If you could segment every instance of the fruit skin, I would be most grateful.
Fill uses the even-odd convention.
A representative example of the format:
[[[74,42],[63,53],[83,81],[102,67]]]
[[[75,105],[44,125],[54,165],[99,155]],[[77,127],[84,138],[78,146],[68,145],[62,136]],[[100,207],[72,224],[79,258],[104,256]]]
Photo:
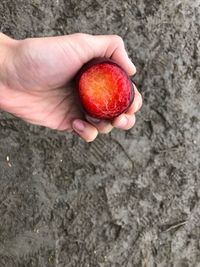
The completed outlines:
[[[135,94],[133,85],[127,73],[114,61],[110,59],[104,58],[95,58],[84,65],[77,74],[75,79],[76,85],[77,90],[82,107],[85,113],[92,117],[99,119],[111,120],[123,113],[127,111],[134,99]],[[106,74],[111,75],[110,77],[116,76],[117,82],[119,77],[120,83],[116,85],[116,79],[112,78],[113,86],[115,82],[115,86],[112,90],[108,89],[111,99],[110,102],[101,92],[99,97],[96,96],[95,88],[92,97],[89,94],[89,85],[87,87],[87,79],[89,84],[88,75],[89,77],[94,69],[98,72],[104,69],[105,76]],[[108,83],[112,86],[112,83],[110,84],[110,78]],[[120,89],[120,84],[123,85]],[[127,84],[126,89],[124,84]]]

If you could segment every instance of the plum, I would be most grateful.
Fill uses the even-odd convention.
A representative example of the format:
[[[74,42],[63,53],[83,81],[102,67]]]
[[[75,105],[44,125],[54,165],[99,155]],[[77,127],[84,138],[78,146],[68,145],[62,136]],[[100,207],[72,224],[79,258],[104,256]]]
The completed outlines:
[[[125,70],[114,61],[106,58],[97,58],[90,61],[83,66],[78,73],[76,77],[76,85],[78,92],[79,97],[85,112],[92,117],[99,119],[104,119],[109,120],[114,118],[126,111],[134,100],[134,88],[132,82],[129,77]]]

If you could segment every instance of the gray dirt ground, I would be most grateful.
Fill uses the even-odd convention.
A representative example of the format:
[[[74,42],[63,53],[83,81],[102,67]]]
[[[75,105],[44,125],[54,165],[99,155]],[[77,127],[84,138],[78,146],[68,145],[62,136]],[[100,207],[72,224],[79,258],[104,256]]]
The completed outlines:
[[[144,97],[144,105],[138,115],[136,127],[127,132],[115,130],[107,136],[100,136],[93,144],[86,144],[76,137],[27,124],[6,114],[0,112],[0,267],[52,267],[111,267],[200,267],[200,120],[200,4],[200,0],[131,0],[125,1],[115,0],[0,0],[0,30],[16,38],[57,35],[79,32],[98,34],[116,33],[124,38],[129,54],[137,66],[138,72],[135,80]]]

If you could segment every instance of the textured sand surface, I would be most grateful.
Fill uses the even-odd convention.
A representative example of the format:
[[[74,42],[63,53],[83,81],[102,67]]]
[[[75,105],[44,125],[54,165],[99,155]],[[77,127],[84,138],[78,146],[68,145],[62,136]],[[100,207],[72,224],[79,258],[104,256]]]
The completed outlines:
[[[85,32],[95,34],[119,34],[124,38],[129,54],[139,70],[135,80],[144,97],[143,109],[138,113],[136,126],[128,132],[116,130],[106,136],[100,136],[93,144],[87,144],[76,137],[27,124],[5,113],[0,113],[0,267],[15,267],[90,267],[200,267],[200,261],[200,103],[200,0],[182,0],[178,1],[168,0],[131,0],[127,1],[113,0],[88,0],[84,1],[70,0],[0,0],[0,30],[18,39],[26,37],[60,35],[75,32]]]

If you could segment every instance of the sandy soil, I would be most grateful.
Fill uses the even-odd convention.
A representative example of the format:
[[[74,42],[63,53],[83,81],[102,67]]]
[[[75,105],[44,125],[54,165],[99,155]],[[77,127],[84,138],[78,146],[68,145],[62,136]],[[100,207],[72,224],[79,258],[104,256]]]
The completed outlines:
[[[130,56],[137,66],[138,72],[135,80],[144,97],[144,106],[138,115],[136,127],[127,132],[115,130],[107,136],[100,136],[93,144],[86,144],[76,137],[27,124],[5,113],[0,114],[0,267],[15,267],[52,267],[173,267],[200,267],[200,120],[200,4],[199,0],[182,0],[178,1],[168,0],[129,0],[125,1],[115,0],[89,0],[83,1],[69,0],[0,0],[0,26],[2,31],[16,38],[57,35],[79,32],[98,34],[116,33],[124,38]]]

